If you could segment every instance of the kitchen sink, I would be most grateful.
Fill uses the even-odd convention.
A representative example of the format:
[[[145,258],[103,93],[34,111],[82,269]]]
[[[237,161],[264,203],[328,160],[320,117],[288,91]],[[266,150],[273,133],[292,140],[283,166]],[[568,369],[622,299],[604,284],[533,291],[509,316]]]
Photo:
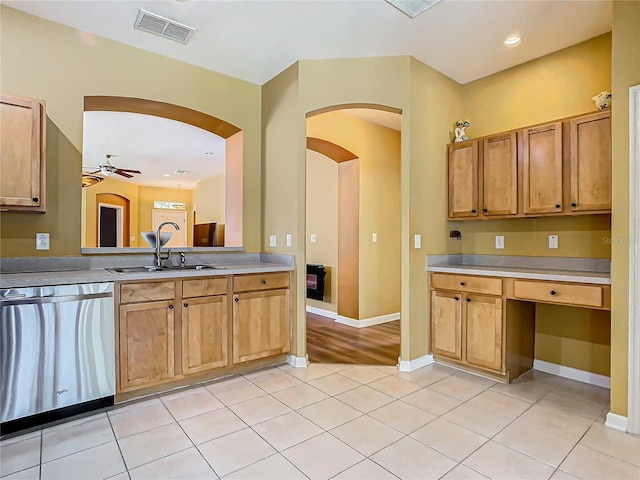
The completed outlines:
[[[147,273],[167,271],[186,271],[197,270],[220,269],[226,269],[226,267],[209,265],[189,265],[181,266],[164,266],[160,267],[154,266],[122,267],[112,268],[107,268],[106,270],[112,273],[120,274],[131,273],[142,273],[149,272]]]

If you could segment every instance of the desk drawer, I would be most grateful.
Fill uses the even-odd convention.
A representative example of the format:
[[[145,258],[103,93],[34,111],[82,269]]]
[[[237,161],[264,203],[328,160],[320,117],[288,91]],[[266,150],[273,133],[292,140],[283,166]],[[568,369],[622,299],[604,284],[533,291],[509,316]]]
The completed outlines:
[[[120,284],[120,303],[130,303],[156,301],[167,300],[173,300],[175,297],[175,281],[166,281],[162,282],[145,282]]]
[[[515,280],[513,288],[515,298],[518,299],[561,304],[600,308],[604,306],[603,299],[603,287],[599,285],[584,285],[553,282],[543,282]]]
[[[271,273],[234,276],[233,281],[234,282],[233,289],[234,292],[256,291],[286,288],[289,288],[289,272],[284,272],[282,273]]]
[[[202,297],[206,296],[225,295],[227,292],[227,283],[228,285],[227,277],[219,277],[217,278],[211,278],[184,280],[182,281],[183,291],[182,298]]]
[[[500,296],[502,295],[502,279],[489,277],[440,273],[432,273],[432,288],[439,289],[452,290],[462,292],[469,292]]]

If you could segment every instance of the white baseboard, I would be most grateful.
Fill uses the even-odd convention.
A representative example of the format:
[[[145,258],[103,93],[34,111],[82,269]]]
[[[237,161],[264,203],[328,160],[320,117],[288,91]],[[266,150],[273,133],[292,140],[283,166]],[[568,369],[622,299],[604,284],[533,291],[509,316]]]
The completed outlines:
[[[533,365],[533,369],[544,372],[590,384],[605,388],[610,389],[610,377],[573,368],[540,360],[535,359]]]
[[[393,313],[375,317],[371,317],[366,319],[358,320],[352,318],[339,315],[335,316],[335,322],[359,328],[362,328],[398,320],[400,319],[400,312]]]
[[[403,361],[399,359],[399,371],[406,372],[410,372],[422,367],[430,364],[434,362],[433,355],[428,354],[409,361]]]
[[[329,318],[336,320],[337,313],[332,311],[323,309],[316,307],[308,305],[306,305],[306,312],[312,313],[318,315]]]
[[[628,427],[628,421],[627,417],[616,414],[609,412],[606,416],[605,426],[609,427],[613,429],[622,431],[626,432]]]
[[[287,358],[287,363],[297,368],[306,368],[308,365],[308,357],[297,357],[292,355],[288,355]]]

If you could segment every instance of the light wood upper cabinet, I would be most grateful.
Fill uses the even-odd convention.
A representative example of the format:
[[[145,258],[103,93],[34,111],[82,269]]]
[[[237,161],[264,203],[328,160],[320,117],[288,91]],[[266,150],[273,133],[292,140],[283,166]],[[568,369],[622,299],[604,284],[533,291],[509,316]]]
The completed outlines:
[[[483,140],[482,172],[483,184],[482,188],[483,210],[483,215],[487,216],[504,215],[514,215],[518,213],[518,197],[517,192],[518,176],[517,167],[518,163],[517,150],[517,136],[515,131],[503,134],[488,137]]]
[[[502,299],[480,295],[468,294],[465,300],[466,336],[466,362],[472,365],[498,371],[502,369],[503,324]]]
[[[558,122],[551,124],[523,130],[523,214],[562,212],[563,200],[563,169],[562,146],[562,122]]]
[[[174,305],[172,301],[159,301],[125,305],[119,306],[119,364],[120,386],[121,390],[154,384],[173,377],[174,373]]]
[[[570,123],[571,153],[570,196],[571,210],[578,211],[611,210],[611,172],[612,168],[611,139],[611,125],[610,112],[606,111],[573,119]]]
[[[454,292],[446,292],[434,290],[431,294],[431,349],[433,353],[438,354],[459,360],[462,360],[462,294]]]
[[[2,94],[0,99],[0,208],[4,211],[20,211],[45,212],[45,128],[46,122],[45,101],[18,97]]]
[[[182,312],[182,374],[192,374],[228,365],[227,344],[227,295],[219,295],[221,296],[183,299]]]
[[[479,164],[478,155],[478,141],[469,141],[450,144],[448,150],[448,218],[478,217],[478,168]]]

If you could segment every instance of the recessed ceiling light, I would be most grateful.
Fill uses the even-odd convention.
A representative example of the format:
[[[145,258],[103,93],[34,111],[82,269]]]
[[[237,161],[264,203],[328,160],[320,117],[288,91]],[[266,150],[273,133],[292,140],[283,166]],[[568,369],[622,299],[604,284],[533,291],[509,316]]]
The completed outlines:
[[[179,170],[175,170],[173,173],[180,175],[185,175],[190,173],[191,172],[187,170],[183,170],[177,169]]]
[[[170,174],[163,174],[164,177],[170,177]]]
[[[209,152],[204,152],[205,155],[212,155],[215,153],[213,152],[207,151]]]
[[[504,44],[507,46],[514,46],[519,44],[522,38],[518,35],[511,35],[504,40]]]

